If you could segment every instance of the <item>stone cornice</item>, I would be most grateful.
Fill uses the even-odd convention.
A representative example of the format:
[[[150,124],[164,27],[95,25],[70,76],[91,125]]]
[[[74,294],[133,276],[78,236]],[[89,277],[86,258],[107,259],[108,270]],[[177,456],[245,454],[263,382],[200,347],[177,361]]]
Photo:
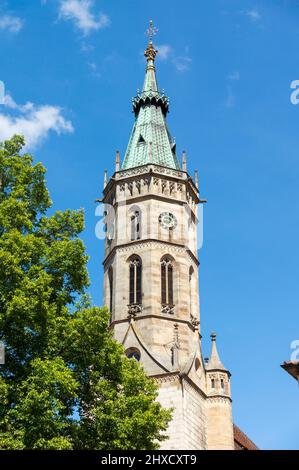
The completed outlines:
[[[150,200],[148,199],[156,200],[164,202],[171,203],[178,205],[183,205],[188,204],[192,212],[194,213],[194,212],[186,200],[182,200],[176,199],[173,198],[172,195],[167,196],[158,194],[156,193],[147,193],[149,194],[145,194],[137,196],[133,196],[128,199],[124,199],[123,201],[116,202],[113,207],[116,209],[119,205],[124,204],[128,205],[145,200]]]
[[[184,379],[190,387],[200,394],[205,400],[207,397],[206,393],[197,385],[196,385],[190,377],[184,373],[181,373],[182,380],[183,379]]]
[[[158,164],[149,163],[144,165],[128,169],[121,170],[113,175],[116,179],[121,179],[142,174],[152,173],[153,174],[160,174],[173,177],[186,180],[189,176],[187,172],[180,170],[163,166]]]
[[[197,203],[201,202],[199,198],[199,191],[194,182],[192,178],[187,172],[170,168],[165,167],[155,164],[149,164],[137,167],[126,170],[122,170],[113,174],[103,192],[104,196],[103,201],[108,197],[114,186],[118,183],[136,181],[136,178],[142,178],[146,176],[163,178],[172,181],[176,181],[188,185],[192,192],[194,198]]]
[[[175,323],[181,323],[186,325],[194,332],[198,329],[194,327],[190,321],[181,319],[177,317],[173,316],[169,316],[152,314],[147,314],[143,315],[141,314],[135,316],[135,322],[149,318],[155,318],[160,320],[164,320],[171,321]],[[119,320],[115,320],[110,323],[109,328],[113,328],[115,325],[125,323],[129,323],[130,319],[128,318],[127,318]],[[202,338],[201,334],[199,333],[200,340]]]
[[[150,376],[155,382],[160,383],[173,382],[177,381],[181,381],[180,372],[178,371],[174,371],[176,372],[171,372],[153,375]]]
[[[115,246],[109,254],[108,254],[103,262],[105,269],[109,263],[114,256],[116,251],[125,252],[135,251],[137,246],[144,246],[155,245],[159,247],[163,246],[163,247],[167,246],[171,247],[172,251],[182,252],[186,252],[189,256],[192,261],[199,267],[200,263],[196,256],[187,248],[183,245],[167,241],[152,239],[147,239],[143,240],[139,240]]]
[[[207,374],[213,374],[214,372],[223,373],[225,375],[229,375],[227,376],[231,377],[231,373],[227,370],[223,369],[212,368],[214,369],[206,369]]]
[[[176,372],[172,372],[164,374],[151,375],[150,377],[156,381],[158,383],[169,382],[173,382],[177,380],[182,384],[184,384],[186,389],[188,386],[200,394],[202,398],[206,399],[208,398],[205,392],[197,385],[185,374],[178,371],[174,371]],[[187,387],[186,386],[187,383]]]
[[[228,396],[220,395],[217,395],[213,396],[207,396],[207,402],[217,402],[228,403],[226,402],[232,403],[232,399]]]

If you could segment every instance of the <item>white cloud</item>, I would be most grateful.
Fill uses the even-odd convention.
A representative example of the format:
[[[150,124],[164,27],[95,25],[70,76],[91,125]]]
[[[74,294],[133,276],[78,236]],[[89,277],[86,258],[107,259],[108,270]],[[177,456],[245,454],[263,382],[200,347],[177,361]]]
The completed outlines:
[[[226,108],[232,108],[235,106],[236,102],[236,95],[234,92],[233,87],[234,89],[233,83],[239,81],[240,79],[240,75],[239,71],[234,71],[226,77],[226,78],[228,82],[227,87],[227,96],[224,104]]]
[[[163,45],[157,45],[156,47],[158,51],[158,56],[156,56],[162,60],[167,60],[170,56],[172,52],[172,49],[170,45],[166,44],[161,44]]]
[[[93,51],[94,50],[94,46],[90,44],[86,44],[84,41],[81,46],[81,51],[85,53],[88,53]]]
[[[227,96],[224,104],[226,108],[233,108],[235,106],[236,102],[236,97],[231,88],[232,87],[228,87],[227,92]]]
[[[63,117],[61,107],[50,105],[38,105],[28,102],[24,105],[18,105],[9,94],[4,97],[4,106],[7,112],[0,112],[0,141],[11,138],[15,134],[19,134],[24,135],[26,142],[26,147],[31,148],[42,142],[47,137],[49,132],[54,130],[57,134],[66,133],[72,133],[74,130],[71,122],[67,120]]]
[[[88,62],[87,64],[91,71],[92,71],[92,75],[97,78],[100,78],[101,76],[101,74],[98,69],[98,65],[94,62]]]
[[[92,71],[96,71],[97,70],[97,66],[96,63],[92,62],[89,62],[88,65],[91,69]]]
[[[74,21],[76,27],[82,31],[86,35],[92,31],[100,30],[108,25],[110,21],[108,16],[102,13],[95,15],[91,10],[94,4],[93,0],[60,0],[59,17],[65,20],[69,20]]]
[[[192,59],[189,55],[189,48],[185,47],[184,55],[178,56],[176,55],[176,51],[168,44],[162,44],[160,45],[155,45],[155,48],[157,48],[158,52],[157,58],[160,58],[160,60],[165,61],[170,60],[176,69],[176,70],[180,72],[184,72],[190,69],[192,63]]]
[[[179,72],[183,72],[189,70],[191,65],[192,61],[191,57],[187,56],[179,56],[174,59],[174,64],[176,68]]]
[[[239,81],[240,79],[240,75],[239,71],[236,71],[234,72],[229,75],[228,75],[227,79],[231,81]]]
[[[252,21],[256,22],[262,19],[261,15],[257,9],[250,9],[252,10],[247,10],[245,13]]]
[[[11,33],[17,33],[22,29],[23,25],[23,21],[19,17],[8,15],[2,15],[4,16],[0,16],[0,30],[7,31]]]

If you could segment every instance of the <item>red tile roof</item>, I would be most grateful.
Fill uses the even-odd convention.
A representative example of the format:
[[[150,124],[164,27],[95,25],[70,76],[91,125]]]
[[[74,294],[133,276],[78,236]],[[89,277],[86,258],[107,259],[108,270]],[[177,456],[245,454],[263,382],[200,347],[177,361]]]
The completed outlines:
[[[234,436],[235,450],[259,450],[257,446],[251,441],[245,433],[243,433],[234,423],[233,428]]]
[[[299,361],[288,361],[290,362],[285,362],[280,366],[286,371],[297,380],[299,380]]]

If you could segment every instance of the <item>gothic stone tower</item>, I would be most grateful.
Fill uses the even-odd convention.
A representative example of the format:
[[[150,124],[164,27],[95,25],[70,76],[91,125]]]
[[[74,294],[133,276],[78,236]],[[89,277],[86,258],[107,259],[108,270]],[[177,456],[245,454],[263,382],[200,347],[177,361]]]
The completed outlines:
[[[116,339],[124,345],[127,355],[140,361],[145,370],[159,384],[159,399],[163,406],[174,408],[173,419],[168,430],[169,439],[163,443],[163,449],[234,449],[230,388],[230,374],[220,362],[215,343],[215,335],[212,335],[212,352],[209,361],[203,361],[201,347],[197,244],[197,205],[203,202],[200,198],[197,179],[193,181],[186,169],[186,159],[184,154],[182,169],[176,155],[176,145],[167,128],[166,120],[169,104],[168,98],[158,90],[154,63],[157,52],[154,47],[151,35],[145,54],[147,64],[143,88],[133,100],[135,122],[122,166],[117,152],[115,173],[105,185],[103,202],[107,205],[107,233],[104,264],[104,302],[111,312],[111,324]]]

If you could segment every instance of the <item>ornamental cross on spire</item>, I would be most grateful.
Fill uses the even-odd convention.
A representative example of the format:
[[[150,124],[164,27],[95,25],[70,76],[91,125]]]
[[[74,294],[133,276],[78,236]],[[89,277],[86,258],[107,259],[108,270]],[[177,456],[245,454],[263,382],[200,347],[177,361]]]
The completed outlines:
[[[151,19],[150,21],[150,25],[148,29],[146,30],[146,34],[149,38],[149,43],[147,48],[145,52],[144,53],[145,57],[147,57],[147,61],[154,61],[155,57],[158,52],[153,46],[152,39],[153,41],[153,36],[157,34],[158,30],[157,28],[153,26],[153,23]]]
[[[150,20],[150,25],[148,29],[146,30],[146,34],[149,38],[149,42],[152,43],[153,36],[157,34],[158,30],[157,28],[153,26],[153,22],[154,21]]]

